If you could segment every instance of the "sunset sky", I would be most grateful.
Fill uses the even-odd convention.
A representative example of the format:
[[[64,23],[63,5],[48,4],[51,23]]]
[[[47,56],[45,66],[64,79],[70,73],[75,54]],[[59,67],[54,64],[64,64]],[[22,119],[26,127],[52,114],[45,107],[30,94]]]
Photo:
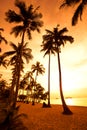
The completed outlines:
[[[44,21],[44,25],[41,30],[41,33],[39,34],[36,32],[32,33],[32,39],[33,40],[29,41],[29,46],[32,50],[32,53],[34,57],[33,61],[30,61],[30,64],[26,65],[25,71],[29,71],[31,67],[32,64],[35,64],[36,61],[40,61],[41,64],[43,64],[46,70],[45,74],[42,76],[38,76],[38,83],[39,81],[46,90],[47,90],[48,80],[47,81],[48,63],[48,56],[47,56],[44,58],[43,59],[44,52],[40,52],[41,48],[40,46],[42,43],[42,35],[45,34],[45,29],[47,29],[51,30],[59,24],[60,24],[60,29],[64,28],[66,26],[69,31],[69,32],[65,34],[73,36],[74,40],[73,44],[66,43],[68,44],[64,45],[66,46],[61,48],[61,52],[60,56],[61,60],[62,78],[63,82],[63,88],[65,96],[87,96],[87,16],[87,10],[86,8],[83,14],[82,21],[79,20],[77,25],[72,27],[71,24],[71,19],[73,15],[74,11],[76,7],[66,7],[60,10],[59,7],[61,4],[63,0],[51,0],[53,1],[47,0],[23,0],[25,1],[27,5],[33,4],[35,8],[40,5],[39,13],[40,11],[43,15],[42,21],[43,20]],[[5,21],[5,12],[9,9],[17,10],[18,11],[16,7],[14,5],[14,1],[16,0],[0,0],[0,27],[4,28],[5,31],[1,34],[9,41],[11,41],[15,43],[20,42],[20,39],[15,39],[14,35],[10,35],[11,27],[13,27],[13,23],[12,25]],[[58,97],[59,95],[59,88],[58,77],[58,73],[57,56],[55,55],[56,56],[51,56],[51,92],[55,92]],[[0,67],[0,73],[1,73],[5,74],[2,76],[7,80],[11,78],[10,72],[8,68],[7,70],[2,67]],[[9,50],[11,50],[10,49],[9,45],[5,45],[3,42],[0,46],[2,47],[2,52]]]

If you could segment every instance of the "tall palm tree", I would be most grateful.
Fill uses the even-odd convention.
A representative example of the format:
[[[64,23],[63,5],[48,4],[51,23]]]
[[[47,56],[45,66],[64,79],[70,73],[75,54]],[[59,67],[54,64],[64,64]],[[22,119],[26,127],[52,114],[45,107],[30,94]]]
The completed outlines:
[[[3,37],[1,32],[5,30],[2,28],[0,28],[0,44],[4,41],[7,45],[7,39],[6,41],[5,37]],[[0,51],[1,53],[1,49],[0,47]]]
[[[76,5],[77,3],[77,7],[72,18],[72,25],[76,25],[78,21],[78,19],[79,17],[81,21],[82,19],[82,15],[84,10],[87,5],[87,0],[64,0],[64,2],[60,7],[60,8],[66,6],[66,5],[69,6]],[[79,4],[78,5],[78,3],[79,3]]]
[[[48,66],[48,107],[50,107],[50,64],[51,58],[51,54],[55,54],[55,48],[54,48],[52,39],[50,33],[49,35],[50,30],[46,30],[46,34],[44,35],[43,36],[43,41],[41,47],[42,47],[41,51],[45,51],[45,52],[44,56],[49,55]]]
[[[42,14],[37,12],[39,7],[38,7],[34,9],[33,10],[33,5],[31,5],[27,7],[25,3],[25,2],[17,0],[15,2],[15,6],[19,9],[19,13],[16,13],[16,12],[12,10],[8,10],[8,12],[6,12],[6,21],[8,21],[10,23],[15,23],[19,24],[17,25],[16,26],[12,28],[11,34],[13,34],[14,33],[16,37],[20,35],[21,37],[21,50],[19,62],[19,67],[18,71],[19,75],[17,81],[17,88],[19,88],[20,80],[21,64],[22,48],[23,50],[24,40],[25,34],[27,34],[29,40],[30,39],[32,38],[31,33],[31,31],[35,31],[36,30],[38,32],[40,32],[40,28],[43,26],[43,22],[41,21],[42,15]]]
[[[67,40],[68,41],[71,43],[73,42],[73,38],[70,36],[64,35],[65,32],[68,32],[67,28],[63,28],[62,30],[58,30],[58,24],[57,27],[52,30],[54,31],[48,31],[48,36],[50,36],[52,40],[52,44],[54,44],[53,47],[54,45],[54,49],[57,54],[58,58],[58,62],[59,74],[59,80],[60,94],[62,102],[64,112],[63,110],[64,115],[65,114],[72,114],[72,113],[66,104],[66,102],[65,102],[62,88],[62,78],[61,71],[60,58],[59,53],[61,52],[60,49],[61,49],[60,46],[63,45],[64,46]]]
[[[71,110],[70,110],[66,104],[66,102],[65,102],[63,93],[62,88],[62,76],[61,71],[60,56],[61,48],[60,48],[62,44],[64,46],[65,45],[67,41],[71,43],[74,41],[73,37],[71,36],[63,35],[67,32],[68,32],[67,28],[62,28],[64,29],[59,30],[58,25],[57,27],[53,29],[52,36],[53,34],[53,39],[56,49],[58,60],[59,75],[59,79],[60,93],[62,102],[63,108],[64,109],[63,114],[72,114]]]
[[[15,78],[16,88],[15,99],[14,103],[16,104],[17,97],[18,93],[19,86],[17,86],[18,82],[17,84],[18,80],[18,78],[19,78],[21,73],[19,73],[19,70],[18,72],[20,66],[21,70],[22,72],[23,70],[23,64],[24,64],[23,60],[24,58],[27,62],[28,64],[29,62],[33,57],[31,53],[32,50],[28,48],[27,47],[27,43],[24,44],[22,50],[22,54],[21,59],[20,59],[21,51],[21,46],[23,46],[19,43],[17,47],[14,43],[10,42],[12,43],[10,44],[13,50],[11,51],[5,52],[4,55],[5,57],[10,56],[11,56],[9,63],[9,64],[14,65],[15,69],[14,67],[13,73],[14,77],[13,78],[13,82],[14,84],[14,80]],[[22,62],[21,67],[20,65],[20,61],[18,61],[21,60],[21,64]]]

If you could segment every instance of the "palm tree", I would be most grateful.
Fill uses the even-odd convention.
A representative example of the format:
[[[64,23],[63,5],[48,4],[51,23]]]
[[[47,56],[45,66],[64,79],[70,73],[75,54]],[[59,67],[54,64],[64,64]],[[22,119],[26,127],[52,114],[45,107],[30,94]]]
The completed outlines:
[[[87,0],[65,0],[64,2],[60,7],[60,8],[65,6],[65,5],[69,6],[76,5],[77,3],[78,6],[77,7],[72,18],[72,25],[76,25],[78,21],[78,19],[79,17],[81,21],[82,19],[82,15],[84,10],[87,5]],[[78,4],[78,3],[79,3],[80,4]]]
[[[60,50],[60,46],[63,45],[64,46],[67,40],[68,41],[71,43],[73,42],[73,38],[70,36],[64,35],[65,32],[68,32],[67,28],[63,28],[62,30],[58,30],[58,24],[57,27],[52,30],[54,31],[48,31],[48,36],[50,36],[54,45],[54,49],[57,54],[58,58],[58,62],[59,74],[59,80],[60,94],[62,102],[63,108],[64,109],[63,114],[72,114],[72,113],[66,104],[66,102],[65,102],[62,88],[62,78],[61,71],[60,58],[59,54],[61,51]]]
[[[44,48],[40,51],[45,51],[45,52],[44,56],[49,55],[48,66],[48,107],[50,107],[50,64],[51,58],[51,54],[55,54],[55,48],[54,48],[52,39],[50,33],[49,35],[50,30],[46,30],[46,34],[44,35],[43,36],[43,41],[41,47],[42,47]]]
[[[37,102],[40,102],[42,96],[44,91],[44,88],[42,87],[40,83],[36,83],[36,84],[35,97],[37,100]]]
[[[13,77],[14,75],[13,79],[13,83],[14,83],[14,79],[15,79],[16,87],[15,99],[14,103],[16,104],[17,97],[18,93],[19,86],[17,86],[18,84],[18,80],[20,76],[21,72],[20,74],[19,71],[18,72],[20,66],[21,71],[23,71],[23,64],[24,64],[23,60],[24,58],[27,62],[28,64],[30,59],[31,60],[33,57],[31,53],[32,50],[29,48],[27,48],[27,44],[26,42],[23,46],[22,53],[21,59],[20,59],[21,51],[21,47],[22,45],[19,43],[17,47],[14,43],[10,42],[12,43],[10,44],[13,49],[12,51],[5,52],[4,55],[5,57],[10,56],[11,56],[9,63],[10,64],[14,66],[13,73]],[[20,65],[20,61],[18,61],[21,60],[21,67]],[[13,87],[12,90],[15,88],[12,86]]]
[[[59,75],[59,79],[60,91],[61,98],[63,106],[64,112],[63,110],[63,114],[72,114],[72,113],[66,104],[66,102],[65,102],[63,93],[62,88],[62,77],[61,70],[60,57],[59,53],[61,52],[61,48],[60,48],[62,44],[64,46],[65,45],[67,41],[71,43],[74,41],[73,37],[71,36],[63,35],[67,32],[68,32],[67,28],[64,28],[60,30],[58,29],[58,25],[57,27],[53,29],[53,34],[52,32],[53,38],[53,39],[56,49],[58,60]]]
[[[8,12],[6,12],[6,21],[8,21],[10,23],[17,23],[18,25],[12,28],[11,34],[13,34],[14,33],[16,37],[20,35],[21,37],[21,50],[19,62],[19,66],[18,73],[19,73],[17,81],[17,88],[19,88],[20,82],[21,64],[21,61],[22,51],[24,43],[24,38],[26,33],[27,34],[29,41],[32,37],[31,36],[31,31],[33,31],[37,30],[37,32],[40,32],[40,29],[43,25],[43,23],[40,19],[42,18],[42,14],[37,12],[37,11],[39,7],[38,7],[35,9],[33,9],[33,5],[31,5],[28,7],[26,7],[26,4],[22,1],[16,0],[15,2],[15,6],[18,7],[19,11],[19,13],[16,13],[16,12],[12,10],[8,10]]]
[[[32,83],[30,82],[34,81],[33,74],[31,71],[28,71],[25,75],[24,77],[27,85],[25,89],[27,90],[27,96],[29,99],[30,94],[29,96],[29,92],[30,90],[32,96]]]
[[[0,28],[0,44],[1,44],[3,40],[7,45],[7,40],[2,36],[1,31],[5,31],[4,30],[3,28]],[[1,49],[0,47],[0,51],[1,53]]]
[[[45,73],[45,69],[42,64],[39,64],[41,63],[37,61],[35,65],[33,64],[31,68],[31,69],[33,73],[36,72],[35,81],[36,83],[37,79],[37,77],[40,73],[41,74]]]
[[[41,74],[45,73],[45,69],[42,64],[39,64],[41,63],[37,61],[35,65],[33,64],[31,68],[31,69],[33,73],[36,72],[35,81],[34,89],[34,93],[35,93],[35,89],[37,78],[38,75]]]

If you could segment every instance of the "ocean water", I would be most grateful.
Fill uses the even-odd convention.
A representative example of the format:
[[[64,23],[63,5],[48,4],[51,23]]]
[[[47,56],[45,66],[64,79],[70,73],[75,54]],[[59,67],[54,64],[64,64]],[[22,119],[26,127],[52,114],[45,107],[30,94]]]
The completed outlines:
[[[83,97],[85,98],[66,98],[65,100],[67,105],[76,106],[86,106],[87,108],[87,97]],[[57,99],[51,99],[50,102],[52,104],[62,104],[61,101],[61,99],[59,98]],[[47,102],[47,101],[46,100],[46,102]]]

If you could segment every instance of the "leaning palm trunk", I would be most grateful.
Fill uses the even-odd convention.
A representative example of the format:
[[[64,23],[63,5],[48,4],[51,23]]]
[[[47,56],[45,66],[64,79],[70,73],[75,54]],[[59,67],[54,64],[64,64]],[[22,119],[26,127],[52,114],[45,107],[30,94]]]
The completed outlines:
[[[50,55],[49,53],[49,57],[48,68],[48,107],[50,107]]]
[[[59,52],[57,53],[58,57],[58,61],[59,73],[59,80],[60,94],[63,107],[63,111],[64,109],[63,114],[66,114],[69,115],[73,113],[71,111],[66,104],[65,100],[64,99],[62,88],[62,77],[61,72],[60,59]]]

